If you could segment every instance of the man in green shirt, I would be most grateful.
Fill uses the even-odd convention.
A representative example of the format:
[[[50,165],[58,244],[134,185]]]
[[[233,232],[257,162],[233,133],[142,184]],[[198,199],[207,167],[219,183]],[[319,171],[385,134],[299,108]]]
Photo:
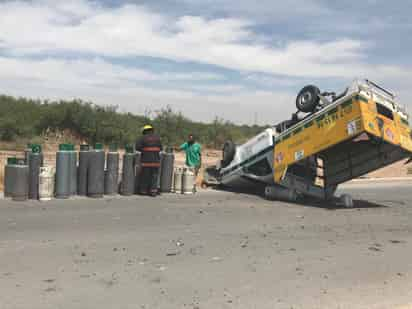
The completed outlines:
[[[185,151],[186,155],[186,164],[187,166],[195,169],[195,171],[196,175],[197,175],[201,165],[201,145],[195,141],[193,134],[188,135],[188,141],[180,146],[180,149]]]

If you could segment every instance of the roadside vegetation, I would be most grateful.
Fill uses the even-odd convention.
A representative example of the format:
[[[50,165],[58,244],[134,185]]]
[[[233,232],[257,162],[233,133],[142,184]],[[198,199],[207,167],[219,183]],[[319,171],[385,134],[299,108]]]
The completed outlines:
[[[143,125],[147,123],[153,124],[162,138],[164,145],[175,146],[183,142],[189,133],[195,134],[200,142],[206,146],[214,148],[220,148],[226,139],[231,139],[238,143],[242,142],[262,131],[263,127],[257,126],[237,125],[216,117],[212,123],[195,122],[169,107],[147,113],[151,116],[136,115],[131,113],[120,113],[117,106],[100,106],[92,103],[79,100],[53,102],[10,97],[2,95],[0,99],[0,140],[7,142],[33,141],[41,142],[43,136],[57,132],[69,131],[80,140],[84,140],[90,143],[101,142],[105,144],[116,144],[121,147],[127,144],[134,143],[136,138],[140,136]]]

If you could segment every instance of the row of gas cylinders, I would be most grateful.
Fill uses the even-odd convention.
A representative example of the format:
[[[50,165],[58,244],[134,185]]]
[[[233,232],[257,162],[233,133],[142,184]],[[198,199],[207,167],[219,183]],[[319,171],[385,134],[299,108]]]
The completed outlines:
[[[64,199],[77,195],[98,198],[108,195],[119,194],[129,196],[139,192],[139,185],[141,181],[140,152],[134,152],[133,147],[127,147],[123,159],[123,165],[120,173],[119,163],[120,155],[113,147],[106,153],[101,144],[95,144],[94,149],[87,145],[81,145],[78,153],[72,144],[61,144],[56,155],[56,168],[43,166],[43,155],[40,148],[37,144],[25,153],[25,159],[9,158],[5,167],[5,188],[4,193],[5,197],[10,197],[14,200],[24,200],[28,199],[49,200],[53,198]],[[174,151],[170,148],[161,153],[161,166],[158,179],[158,187],[161,193],[172,192],[190,194],[195,193],[195,174],[193,170],[188,168],[174,168]]]
[[[196,175],[194,169],[190,168],[188,168],[178,167],[174,169],[173,178],[173,187],[172,192],[176,193],[187,194],[192,194],[196,192]]]

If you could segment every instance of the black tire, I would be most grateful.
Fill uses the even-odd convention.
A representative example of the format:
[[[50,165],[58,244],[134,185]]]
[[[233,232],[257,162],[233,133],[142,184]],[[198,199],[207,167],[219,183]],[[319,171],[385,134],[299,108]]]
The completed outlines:
[[[314,111],[316,107],[319,103],[319,97],[320,91],[318,87],[311,85],[307,85],[309,86],[304,87],[299,93],[296,99],[296,106],[299,111],[306,113],[310,113]]]
[[[222,167],[224,167],[228,166],[233,159],[236,151],[236,145],[230,140],[229,140],[225,142],[223,148],[223,152]]]

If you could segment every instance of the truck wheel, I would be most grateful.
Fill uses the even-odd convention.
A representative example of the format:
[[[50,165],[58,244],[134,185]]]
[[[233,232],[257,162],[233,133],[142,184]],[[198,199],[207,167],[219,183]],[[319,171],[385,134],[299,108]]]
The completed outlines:
[[[311,85],[307,85],[309,86],[304,87],[299,93],[296,99],[296,106],[298,110],[305,113],[309,113],[314,111],[320,100],[319,97],[320,91],[318,87]]]
[[[347,194],[343,194],[340,196],[340,200],[344,207],[347,208],[353,208],[354,206],[353,200],[351,196],[352,195]]]
[[[223,148],[223,152],[222,167],[224,167],[228,166],[233,159],[236,151],[236,145],[230,140],[229,140],[225,142]]]

